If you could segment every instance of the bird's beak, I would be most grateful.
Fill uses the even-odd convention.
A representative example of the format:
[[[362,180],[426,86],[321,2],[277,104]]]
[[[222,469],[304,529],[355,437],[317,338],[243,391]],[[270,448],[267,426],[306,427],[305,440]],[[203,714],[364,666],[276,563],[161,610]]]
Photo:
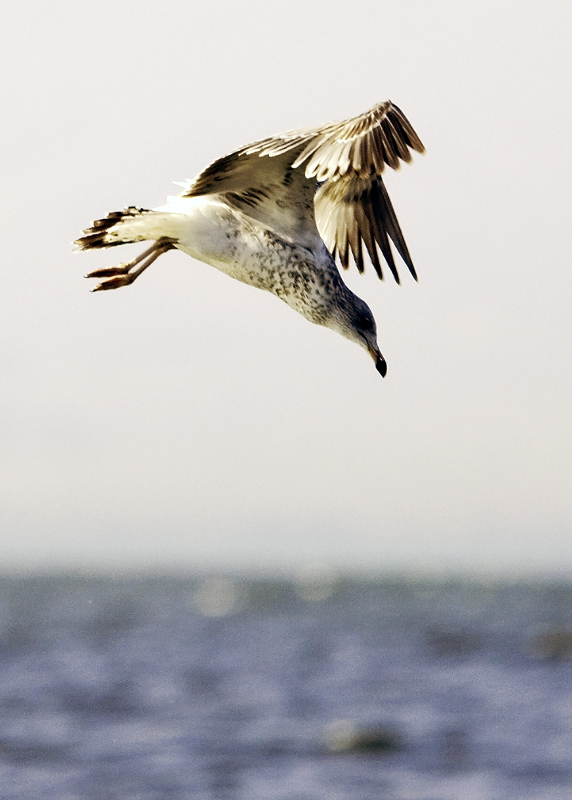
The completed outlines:
[[[387,363],[384,358],[377,346],[368,347],[369,352],[373,359],[377,370],[381,375],[383,377],[385,377],[387,370]]]

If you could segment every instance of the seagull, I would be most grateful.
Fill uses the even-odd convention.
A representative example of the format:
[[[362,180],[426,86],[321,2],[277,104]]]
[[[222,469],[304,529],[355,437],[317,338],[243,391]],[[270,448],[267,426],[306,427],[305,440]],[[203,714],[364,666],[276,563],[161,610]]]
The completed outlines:
[[[376,324],[369,306],[345,285],[336,263],[348,270],[351,261],[363,273],[365,250],[379,278],[383,279],[381,254],[396,282],[400,283],[390,241],[416,281],[416,272],[382,177],[386,164],[393,169],[412,159],[411,151],[424,152],[423,144],[402,111],[390,101],[382,102],[357,117],[309,128],[291,131],[247,145],[213,162],[196,177],[181,184],[183,191],[154,210],[131,206],[93,222],[74,243],[80,251],[151,240],[151,246],[128,263],[90,272],[86,278],[104,279],[92,291],[110,290],[131,284],[162,254],[175,248],[247,284],[271,292],[311,322],[328,327],[364,348],[371,356],[379,373],[384,377],[388,367],[378,345]]]

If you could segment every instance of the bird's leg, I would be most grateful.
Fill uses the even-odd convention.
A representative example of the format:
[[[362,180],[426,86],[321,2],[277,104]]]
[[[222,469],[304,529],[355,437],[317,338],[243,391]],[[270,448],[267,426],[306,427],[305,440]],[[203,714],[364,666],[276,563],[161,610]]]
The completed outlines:
[[[109,278],[96,286],[91,291],[97,291],[113,289],[130,284],[161,255],[174,247],[173,241],[165,237],[154,242],[151,247],[146,250],[131,261],[116,266],[93,271],[85,276],[87,278]]]

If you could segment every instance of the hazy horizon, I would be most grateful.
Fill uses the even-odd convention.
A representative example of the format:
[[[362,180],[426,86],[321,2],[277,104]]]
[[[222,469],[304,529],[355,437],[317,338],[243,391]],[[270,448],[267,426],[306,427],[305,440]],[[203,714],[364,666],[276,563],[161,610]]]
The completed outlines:
[[[565,2],[349,2],[235,3],[114,3],[104,0],[95,8],[69,2],[10,5],[1,36],[6,66],[0,84],[6,114],[3,175],[4,262],[1,310],[3,390],[0,397],[2,554],[0,570],[187,569],[296,570],[309,563],[337,570],[572,574],[572,531],[570,227],[572,12]],[[388,98],[404,110],[428,150],[386,181],[419,276],[418,284],[401,268],[402,285],[378,281],[372,269],[342,275],[374,311],[389,374],[382,380],[365,352],[330,331],[313,326],[271,296],[241,284],[180,253],[167,253],[132,286],[93,296],[83,274],[124,260],[141,247],[74,255],[70,243],[91,220],[129,204],[155,207],[214,159],[246,143],[274,133],[355,115]]]

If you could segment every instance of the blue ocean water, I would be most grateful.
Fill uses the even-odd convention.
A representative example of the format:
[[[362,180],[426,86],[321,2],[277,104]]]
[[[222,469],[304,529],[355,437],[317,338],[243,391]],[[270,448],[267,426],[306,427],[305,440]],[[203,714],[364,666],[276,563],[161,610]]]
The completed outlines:
[[[543,582],[425,581],[392,577],[364,580],[309,575],[299,581],[200,577],[110,578],[50,577],[0,579],[0,799],[8,800],[316,800],[571,800],[572,784],[572,584]]]

